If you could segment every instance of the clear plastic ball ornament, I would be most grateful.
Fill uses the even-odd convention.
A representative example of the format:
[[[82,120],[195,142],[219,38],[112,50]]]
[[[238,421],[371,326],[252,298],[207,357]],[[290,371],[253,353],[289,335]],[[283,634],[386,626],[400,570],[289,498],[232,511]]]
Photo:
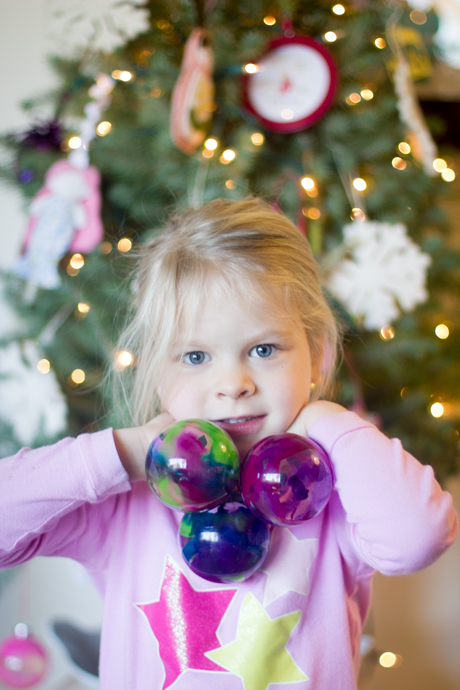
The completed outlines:
[[[255,515],[273,525],[282,526],[292,526],[314,517],[322,511],[329,500],[333,484],[332,470],[328,456],[320,446],[313,441],[291,433],[287,433],[268,437],[260,441],[248,452],[241,470],[241,494],[246,504]]]
[[[239,477],[239,457],[238,452],[231,438],[217,425],[209,421],[197,419],[190,419],[177,422],[167,427],[153,440],[146,457],[146,474],[150,488],[169,507],[186,512],[193,512],[211,509],[224,502],[236,487]]]
[[[205,579],[214,582],[230,583],[242,581],[250,577],[262,564],[269,550],[270,538],[270,529],[267,523],[255,516],[243,503],[239,496],[232,496],[228,501],[216,508],[198,513],[188,513],[184,515],[179,528],[179,542],[183,557],[192,571]]]
[[[48,655],[43,645],[30,634],[26,625],[21,623],[15,626],[15,634],[0,641],[0,681],[6,688],[32,688],[39,684],[43,679],[48,669],[49,663]]]

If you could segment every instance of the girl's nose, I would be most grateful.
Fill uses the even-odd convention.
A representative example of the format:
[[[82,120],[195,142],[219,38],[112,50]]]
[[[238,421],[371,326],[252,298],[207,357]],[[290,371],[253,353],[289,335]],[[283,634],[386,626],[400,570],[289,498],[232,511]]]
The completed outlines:
[[[247,372],[242,369],[231,369],[222,373],[218,383],[217,392],[218,397],[228,397],[235,400],[252,396],[256,389],[255,383],[253,379]]]

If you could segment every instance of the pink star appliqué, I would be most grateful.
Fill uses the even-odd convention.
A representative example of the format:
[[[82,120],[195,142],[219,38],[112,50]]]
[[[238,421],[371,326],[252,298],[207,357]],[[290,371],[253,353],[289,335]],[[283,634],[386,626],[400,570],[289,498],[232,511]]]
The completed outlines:
[[[167,556],[159,601],[145,604],[136,604],[143,611],[159,644],[159,651],[165,670],[164,690],[174,683],[181,673],[189,669],[227,672],[203,654],[221,646],[216,634],[219,625],[237,589],[198,591],[193,588],[172,558]]]

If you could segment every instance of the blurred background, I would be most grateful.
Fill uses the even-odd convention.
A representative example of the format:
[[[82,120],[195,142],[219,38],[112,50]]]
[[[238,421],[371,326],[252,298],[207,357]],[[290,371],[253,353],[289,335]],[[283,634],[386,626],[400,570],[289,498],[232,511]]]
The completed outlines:
[[[257,192],[283,211],[307,234],[322,269],[328,295],[345,330],[345,354],[334,395],[339,401],[376,423],[434,470],[460,509],[460,373],[459,358],[460,176],[460,3],[423,0],[409,4],[362,0],[338,3],[315,0],[239,2],[174,0],[123,2],[112,0],[3,0],[0,4],[0,74],[2,102],[0,113],[0,457],[80,432],[122,423],[126,413],[100,384],[109,365],[127,379],[135,363],[131,352],[116,348],[118,330],[134,294],[125,281],[131,267],[130,250],[159,226],[171,208],[197,206],[216,197],[239,198]],[[361,689],[457,690],[460,686],[460,541],[439,560],[424,572],[392,579],[376,575],[373,606],[364,636]],[[17,623],[26,622],[51,659],[46,676],[36,687],[48,690],[95,687],[96,680],[75,667],[51,630],[52,621],[64,620],[87,632],[98,631],[103,604],[82,567],[65,559],[38,559],[20,568],[0,573],[0,642],[11,636]],[[309,46],[321,67],[309,80],[309,93],[288,98],[303,68],[301,58],[275,56],[274,39],[285,38],[287,45],[301,35],[314,39],[318,48]],[[258,79],[264,65],[273,65],[278,94]],[[82,187],[62,182],[70,169],[84,180]]]

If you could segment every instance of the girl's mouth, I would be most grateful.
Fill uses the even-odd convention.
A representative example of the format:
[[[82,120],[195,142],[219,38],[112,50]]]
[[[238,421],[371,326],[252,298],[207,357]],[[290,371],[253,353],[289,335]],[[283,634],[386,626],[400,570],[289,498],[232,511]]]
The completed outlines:
[[[214,420],[215,423],[231,436],[236,436],[256,433],[262,426],[265,419],[266,415],[260,415],[258,416],[244,416],[233,418],[229,418],[218,420]]]

